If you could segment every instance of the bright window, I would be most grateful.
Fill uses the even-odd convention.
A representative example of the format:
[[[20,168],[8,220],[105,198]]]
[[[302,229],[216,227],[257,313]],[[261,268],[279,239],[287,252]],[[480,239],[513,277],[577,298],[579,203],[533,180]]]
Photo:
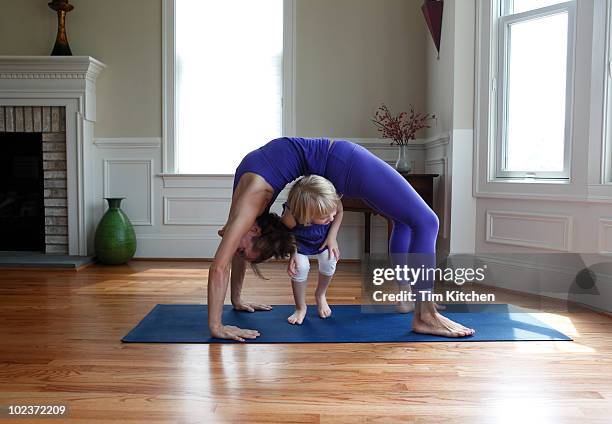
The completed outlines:
[[[496,177],[507,178],[568,178],[571,130],[572,81],[574,2],[560,2],[552,0],[508,0],[502,7],[499,20],[498,92],[498,109],[497,113],[498,131],[496,155]]]
[[[282,134],[283,62],[283,0],[254,1],[250,0],[175,0],[175,83],[176,109],[174,126],[176,167],[180,174],[231,174],[245,154]]]

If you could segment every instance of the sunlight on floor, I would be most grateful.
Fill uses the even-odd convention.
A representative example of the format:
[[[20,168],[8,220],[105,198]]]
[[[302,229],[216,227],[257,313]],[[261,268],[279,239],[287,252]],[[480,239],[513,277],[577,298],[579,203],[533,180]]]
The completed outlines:
[[[518,423],[525,424],[555,424],[559,423],[559,416],[567,417],[572,411],[563,411],[563,408],[558,405],[551,405],[544,401],[540,400],[531,400],[512,396],[511,398],[505,399],[490,406],[492,414],[495,418],[492,422],[499,424],[514,424]],[[532,385],[529,389],[533,389]]]
[[[576,337],[581,335],[577,330],[573,324],[571,319],[567,317],[558,314],[548,313],[534,313],[536,314],[531,314],[533,317],[545,323],[559,331],[564,333],[570,337]]]
[[[557,353],[561,352],[568,353],[596,353],[595,349],[575,341],[571,342],[561,341],[563,342],[550,342],[538,342],[518,343],[514,344],[514,350],[523,353]],[[547,313],[533,313],[532,316],[546,324],[570,337],[575,338],[581,336],[569,317],[565,317],[557,314]]]

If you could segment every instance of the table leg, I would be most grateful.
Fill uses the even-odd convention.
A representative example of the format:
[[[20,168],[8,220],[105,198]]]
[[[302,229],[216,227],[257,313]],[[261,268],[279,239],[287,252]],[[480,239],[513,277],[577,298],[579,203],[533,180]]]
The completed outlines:
[[[370,254],[370,241],[371,219],[371,213],[367,212],[364,212],[365,220],[365,226],[364,230],[365,234],[365,252],[366,254]]]
[[[393,228],[393,223],[391,219],[387,218],[386,217],[387,223],[387,236],[388,234],[387,243],[387,247],[389,250],[389,247],[390,239]]]

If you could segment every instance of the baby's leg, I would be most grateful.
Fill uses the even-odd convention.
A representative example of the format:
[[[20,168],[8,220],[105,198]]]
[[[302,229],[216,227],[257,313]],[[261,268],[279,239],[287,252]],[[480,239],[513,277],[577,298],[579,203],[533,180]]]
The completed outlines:
[[[292,279],[292,287],[294,299],[296,307],[295,312],[287,319],[290,324],[302,324],[306,314],[307,309],[306,298],[306,290],[308,274],[310,267],[309,260],[307,256],[297,253],[296,252],[297,274]]]
[[[328,304],[326,298],[326,293],[336,268],[336,261],[332,254],[331,258],[329,258],[329,251],[326,250],[317,256],[319,267],[318,284],[315,292],[315,296],[318,308],[318,313],[321,318],[326,318],[332,315],[331,309]]]

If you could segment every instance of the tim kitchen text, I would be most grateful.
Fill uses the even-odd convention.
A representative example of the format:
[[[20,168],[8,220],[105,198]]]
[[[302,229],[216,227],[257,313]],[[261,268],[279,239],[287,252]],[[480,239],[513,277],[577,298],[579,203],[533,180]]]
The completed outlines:
[[[495,295],[490,293],[477,293],[473,291],[469,292],[458,291],[458,290],[441,293],[419,292],[415,293],[404,290],[397,293],[385,293],[382,291],[374,291],[372,295],[374,302],[399,302],[430,301],[442,303],[445,302],[495,302]]]

